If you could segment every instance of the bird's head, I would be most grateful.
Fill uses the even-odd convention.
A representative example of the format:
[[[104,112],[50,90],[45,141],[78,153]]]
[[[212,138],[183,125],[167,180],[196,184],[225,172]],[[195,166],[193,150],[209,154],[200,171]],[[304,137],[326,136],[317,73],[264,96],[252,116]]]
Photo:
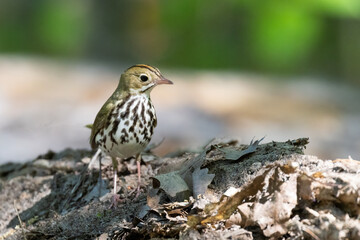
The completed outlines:
[[[163,77],[159,70],[157,68],[147,65],[143,64],[140,64],[129,67],[121,76],[119,87],[123,90],[127,91],[131,94],[140,94],[144,93],[149,94],[154,87],[161,84],[173,84],[173,82]]]

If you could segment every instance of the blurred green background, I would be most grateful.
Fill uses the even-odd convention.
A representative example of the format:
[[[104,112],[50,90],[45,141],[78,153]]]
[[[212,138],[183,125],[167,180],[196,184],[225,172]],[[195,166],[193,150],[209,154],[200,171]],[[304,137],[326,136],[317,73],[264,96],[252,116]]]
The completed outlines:
[[[336,80],[360,84],[360,69],[359,65],[360,53],[360,0],[303,0],[281,1],[229,0],[225,1],[205,0],[184,0],[178,1],[158,0],[100,1],[93,0],[61,1],[35,0],[0,1],[0,52],[8,54],[27,54],[54,57],[64,59],[80,59],[129,63],[146,62],[171,68],[216,69],[236,70],[284,75],[314,75]]]
[[[160,156],[181,149],[196,149],[215,137],[238,137],[242,143],[249,143],[251,139],[266,136],[265,141],[284,141],[301,137],[310,137],[310,142],[307,153],[330,159],[350,156],[360,160],[360,0],[262,0],[228,0],[224,1],[206,0],[130,0],[126,1],[72,0],[1,0],[0,8],[0,162],[29,160],[49,150],[60,151],[67,147],[89,149],[89,130],[82,126],[92,122],[101,106],[113,91],[123,70],[136,63],[144,63],[158,67],[168,78],[174,81],[174,86],[156,88],[151,96],[157,111],[159,123],[153,138],[154,143],[165,137],[165,141],[155,150]]]

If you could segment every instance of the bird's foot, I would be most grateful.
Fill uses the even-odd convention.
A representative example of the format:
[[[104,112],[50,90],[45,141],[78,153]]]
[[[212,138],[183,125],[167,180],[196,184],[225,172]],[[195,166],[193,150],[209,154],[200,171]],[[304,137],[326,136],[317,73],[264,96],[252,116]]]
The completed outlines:
[[[112,200],[111,202],[111,206],[110,204],[109,209],[116,209],[118,205],[118,203],[123,203],[124,201],[124,199],[121,199],[118,194],[113,194]]]
[[[134,193],[135,195],[134,199],[137,199],[139,196],[141,192],[143,192],[142,188],[145,188],[145,186],[140,184],[138,184],[136,188],[129,193],[129,196],[133,195]]]

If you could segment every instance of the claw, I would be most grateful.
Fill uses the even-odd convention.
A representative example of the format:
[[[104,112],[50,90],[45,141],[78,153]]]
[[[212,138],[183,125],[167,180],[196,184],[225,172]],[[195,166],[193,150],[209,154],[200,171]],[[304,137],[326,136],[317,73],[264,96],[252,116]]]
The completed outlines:
[[[134,199],[137,199],[142,191],[141,189],[141,185],[139,182],[138,185],[134,190],[132,190],[129,194],[130,197],[132,195],[136,192]]]
[[[112,200],[111,204],[108,209],[116,209],[118,205],[118,203],[123,203],[124,201],[124,200],[120,198],[118,194],[114,194],[112,198]]]

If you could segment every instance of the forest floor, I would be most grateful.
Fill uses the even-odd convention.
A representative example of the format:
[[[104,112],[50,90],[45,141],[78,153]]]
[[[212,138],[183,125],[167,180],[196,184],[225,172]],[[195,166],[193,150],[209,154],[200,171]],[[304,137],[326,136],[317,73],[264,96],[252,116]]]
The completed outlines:
[[[246,145],[233,140],[216,139],[205,146],[201,152],[178,151],[161,158],[153,155],[150,150],[143,154],[143,161],[141,166],[143,186],[141,195],[136,199],[132,191],[136,186],[137,177],[135,159],[128,159],[120,164],[118,192],[122,200],[116,209],[110,208],[113,186],[111,161],[106,157],[102,157],[101,178],[99,178],[99,160],[88,166],[94,151],[67,149],[60,152],[48,152],[27,163],[9,163],[0,166],[0,239],[163,239],[167,238],[182,239],[360,239],[359,203],[360,199],[360,162],[352,159],[322,160],[314,156],[304,155],[303,151],[308,143],[307,137],[283,142],[274,142],[262,143],[261,139]]]

